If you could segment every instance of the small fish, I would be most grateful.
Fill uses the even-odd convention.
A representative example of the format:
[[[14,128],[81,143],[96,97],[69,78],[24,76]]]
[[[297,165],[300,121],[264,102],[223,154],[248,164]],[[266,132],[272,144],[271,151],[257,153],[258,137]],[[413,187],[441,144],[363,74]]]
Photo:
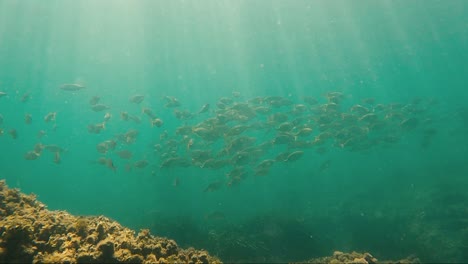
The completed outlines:
[[[43,148],[53,153],[55,153],[60,152],[58,153],[64,152],[67,150],[57,145],[44,145]]]
[[[20,101],[24,103],[25,102],[27,102],[30,98],[30,94],[28,93],[27,93],[23,94],[23,95],[20,100]]]
[[[191,138],[190,138],[187,143],[186,146],[186,151],[189,151],[192,146],[193,146],[194,142],[195,141]]]
[[[123,120],[127,121],[129,119],[129,115],[128,112],[121,112],[120,114],[120,118]]]
[[[0,114],[0,125],[3,124],[4,119],[3,115]]]
[[[105,110],[110,109],[110,107],[106,105],[102,104],[95,104],[97,105],[93,105],[92,108],[93,111],[98,112]]]
[[[319,168],[319,172],[321,173],[325,171],[330,167],[331,161],[332,160],[327,160],[323,162],[322,163]]]
[[[98,96],[94,96],[90,99],[89,103],[92,107],[93,106],[99,103],[99,102],[101,98]]]
[[[298,131],[295,135],[295,137],[306,137],[312,134],[313,133],[313,129],[311,128],[305,127]]]
[[[201,114],[207,112],[209,110],[210,106],[210,104],[206,103],[208,104],[203,105],[201,109],[197,112],[197,114]]]
[[[39,158],[40,156],[40,154],[34,151],[29,151],[24,155],[24,159],[29,160],[35,160]]]
[[[25,123],[27,124],[31,124],[32,120],[32,115],[30,114],[25,114]]]
[[[174,180],[172,185],[175,187],[178,187],[180,185],[180,181],[178,177],[177,176]]]
[[[400,127],[406,130],[411,130],[417,127],[419,124],[420,123],[418,119],[414,117],[412,117],[407,119],[406,119],[400,122]]]
[[[112,116],[112,114],[107,112],[104,116],[104,122],[108,122],[111,118]]]
[[[165,105],[165,107],[170,108],[179,107],[181,105],[177,98],[170,96],[166,96],[165,98],[167,102]]]
[[[16,139],[18,136],[17,130],[16,129],[12,129],[8,131],[9,135],[14,139]]]
[[[304,151],[295,151],[291,153],[287,156],[287,157],[285,161],[287,162],[291,162],[296,161],[302,157],[304,153]]]
[[[203,192],[212,192],[218,190],[222,187],[223,183],[222,181],[218,181],[214,182],[210,184],[205,188]]]
[[[46,135],[46,131],[42,130],[40,130],[39,132],[38,130],[37,137],[40,138],[41,138]]]
[[[116,172],[116,169],[118,168],[115,167],[113,162],[111,158],[107,158],[105,162],[106,166],[115,172]]]
[[[152,127],[156,126],[157,127],[161,127],[163,125],[163,121],[159,118],[156,118],[151,120],[151,125]]]
[[[39,143],[35,144],[34,148],[34,152],[39,153],[37,154],[41,154],[43,149],[44,149],[45,146],[43,144]]]
[[[121,158],[124,159],[131,159],[133,155],[132,152],[131,152],[127,150],[122,150],[115,153]]]
[[[224,220],[226,218],[224,214],[224,213],[217,211],[215,211],[210,213],[206,215],[205,214],[205,219],[208,220]]]
[[[155,113],[154,115],[154,113],[150,108],[144,107],[146,108],[142,108],[142,113],[146,114],[148,116],[153,119],[155,119],[157,117]]]
[[[2,92],[0,90],[0,98],[6,96],[7,94],[8,93]]]
[[[64,84],[60,86],[60,89],[66,91],[76,91],[81,90],[86,88],[86,87],[80,84]]]
[[[144,100],[145,96],[143,95],[135,95],[129,98],[129,100],[130,102],[134,103],[139,104]]]
[[[61,159],[60,152],[55,152],[54,159],[54,163],[59,164],[61,163]]]
[[[101,130],[105,129],[105,122],[101,122],[103,123],[93,124],[89,124],[88,127],[88,131],[89,133],[98,134],[102,131]]]
[[[138,160],[140,161],[136,161],[133,165],[134,167],[139,168],[144,168],[150,163],[146,160]]]
[[[57,120],[56,119],[56,114],[58,113],[54,112],[52,112],[48,113],[44,118],[44,121],[48,123],[48,122],[53,121]]]

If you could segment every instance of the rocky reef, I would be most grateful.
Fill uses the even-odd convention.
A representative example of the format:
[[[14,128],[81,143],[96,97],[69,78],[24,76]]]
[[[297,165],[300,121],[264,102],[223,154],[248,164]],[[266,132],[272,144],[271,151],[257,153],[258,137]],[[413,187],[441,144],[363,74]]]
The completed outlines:
[[[186,249],[180,249],[174,240],[152,236],[148,230],[141,230],[136,236],[134,231],[122,226],[118,223],[102,216],[94,217],[80,217],[74,216],[64,211],[53,211],[47,210],[46,206],[37,200],[35,196],[22,194],[19,190],[8,188],[3,180],[0,183],[0,263],[136,263],[222,263],[219,259],[211,256],[205,251],[196,250],[192,248]]]
[[[360,253],[356,252],[346,253],[339,251],[335,251],[332,256],[313,259],[306,262],[312,264],[340,264],[344,263],[349,264],[402,264],[421,263],[419,259],[415,257],[409,257],[401,260],[395,261],[380,261],[374,257],[369,253]]]

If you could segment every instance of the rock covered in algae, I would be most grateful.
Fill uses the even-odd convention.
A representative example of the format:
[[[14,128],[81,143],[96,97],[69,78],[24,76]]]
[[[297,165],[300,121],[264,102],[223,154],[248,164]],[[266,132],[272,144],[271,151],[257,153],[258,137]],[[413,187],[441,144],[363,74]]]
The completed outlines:
[[[48,211],[45,205],[36,200],[35,195],[24,195],[16,189],[9,189],[3,180],[0,183],[0,263],[9,263],[13,262],[24,263],[127,263],[221,263],[219,259],[211,256],[206,251],[196,250],[192,248],[186,249],[180,249],[174,240],[152,236],[148,230],[141,230],[135,237],[135,232],[122,226],[118,223],[102,216],[96,217],[76,217],[64,211]]]
[[[420,263],[420,259],[413,257],[408,257],[408,258],[396,261],[380,261],[369,253],[361,253],[355,252],[347,253],[339,251],[335,251],[332,256],[313,259],[306,262],[306,263],[317,264],[401,264]]]

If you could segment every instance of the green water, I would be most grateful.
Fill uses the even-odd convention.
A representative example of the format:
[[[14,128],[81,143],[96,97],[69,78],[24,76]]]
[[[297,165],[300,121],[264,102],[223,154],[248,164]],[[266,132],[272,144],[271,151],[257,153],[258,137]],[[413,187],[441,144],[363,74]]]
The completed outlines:
[[[368,251],[380,259],[398,259],[414,254],[426,262],[468,262],[468,172],[466,135],[468,131],[468,66],[468,3],[464,1],[343,1],[215,0],[193,1],[90,1],[18,1],[0,0],[0,91],[8,94],[0,98],[3,134],[0,138],[0,178],[27,193],[33,192],[51,209],[65,210],[78,215],[105,215],[133,229],[148,228],[155,234],[172,238],[184,247],[204,248],[225,261],[248,261],[252,262],[297,261],[328,255],[335,251]],[[195,125],[214,115],[218,99],[240,93],[237,101],[244,102],[257,96],[281,96],[301,105],[303,96],[311,96],[326,104],[325,94],[332,91],[344,93],[343,105],[348,108],[366,98],[375,98],[376,102],[410,104],[416,98],[423,98],[427,117],[436,133],[427,142],[419,128],[404,134],[397,143],[352,152],[328,143],[323,154],[310,147],[297,162],[275,164],[267,176],[248,175],[240,184],[210,192],[202,192],[212,182],[224,180],[229,169],[209,170],[197,167],[161,169],[159,155],[152,146],[161,142],[160,135],[165,129],[171,137],[182,124]],[[134,128],[140,132],[134,144],[119,144],[105,155],[114,161],[116,172],[95,162],[102,156],[96,149],[97,144]],[[207,102],[211,111],[188,121],[177,120],[171,108],[165,108],[164,96],[175,96],[181,103],[180,109],[195,113]],[[66,149],[59,164],[54,163],[54,155],[45,150],[37,160],[25,160],[24,155],[38,143],[56,144]],[[100,102],[109,106],[112,117],[99,134],[88,133],[87,125],[102,122],[105,112],[93,112],[88,101],[94,96],[101,96]],[[143,107],[149,107],[165,122],[161,128],[151,126],[147,116],[140,112]],[[150,164],[145,168],[126,171],[125,164],[146,158]],[[88,88],[75,92],[64,91],[58,88],[65,83],[82,83]],[[142,118],[142,123],[120,120],[122,110]],[[132,150],[133,158],[129,161],[120,159],[115,152],[122,149]],[[129,97],[136,94],[146,95],[141,105],[129,103]],[[46,123],[43,116],[57,111],[57,121]],[[267,135],[255,134],[257,144],[266,141]],[[28,113],[32,115],[32,124],[26,124],[23,117]],[[9,134],[15,128],[19,136],[14,140]],[[211,146],[219,151],[223,139]],[[47,134],[39,139],[36,133],[43,129]],[[30,93],[30,99],[22,103],[21,97]],[[194,137],[195,145],[204,140]],[[218,211],[223,217],[211,217]]]

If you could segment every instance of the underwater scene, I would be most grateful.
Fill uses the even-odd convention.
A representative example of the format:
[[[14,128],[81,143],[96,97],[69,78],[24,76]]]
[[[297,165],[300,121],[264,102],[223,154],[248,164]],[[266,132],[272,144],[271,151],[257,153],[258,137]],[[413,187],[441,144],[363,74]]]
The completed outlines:
[[[372,1],[278,0],[58,0],[40,1],[0,0],[0,262],[71,263],[111,262],[144,263],[276,263],[283,262],[334,263],[389,263],[468,262],[468,1],[459,0]]]

